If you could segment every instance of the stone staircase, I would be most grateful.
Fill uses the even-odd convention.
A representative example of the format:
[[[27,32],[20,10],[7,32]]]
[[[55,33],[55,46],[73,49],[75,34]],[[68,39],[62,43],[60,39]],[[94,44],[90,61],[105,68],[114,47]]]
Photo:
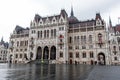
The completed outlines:
[[[28,62],[28,63],[35,64],[49,64],[49,60],[45,60],[37,59],[38,60],[33,60]]]

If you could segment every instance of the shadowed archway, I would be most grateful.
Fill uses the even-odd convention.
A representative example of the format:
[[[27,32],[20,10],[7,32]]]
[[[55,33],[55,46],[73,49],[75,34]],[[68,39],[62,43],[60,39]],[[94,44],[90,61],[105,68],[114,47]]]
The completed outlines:
[[[49,55],[49,49],[46,45],[44,48],[43,59],[48,59]]]
[[[105,60],[105,56],[104,53],[99,53],[98,56],[98,64],[101,65],[105,65],[106,64]]]
[[[50,60],[55,60],[56,58],[56,48],[57,47],[53,46],[51,48],[50,56]]]
[[[43,48],[39,47],[38,46],[37,51],[36,59],[41,59],[42,57],[42,49]]]

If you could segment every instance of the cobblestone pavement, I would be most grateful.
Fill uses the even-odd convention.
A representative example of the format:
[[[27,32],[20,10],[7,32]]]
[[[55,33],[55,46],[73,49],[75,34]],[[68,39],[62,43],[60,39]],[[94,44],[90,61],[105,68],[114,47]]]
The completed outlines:
[[[95,66],[88,76],[88,78],[84,80],[120,80],[120,66]]]

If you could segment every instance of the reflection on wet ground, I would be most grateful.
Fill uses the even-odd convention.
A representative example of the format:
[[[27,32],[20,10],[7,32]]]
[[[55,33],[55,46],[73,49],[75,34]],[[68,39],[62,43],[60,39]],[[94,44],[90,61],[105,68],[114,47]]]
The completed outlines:
[[[48,64],[50,65],[44,64],[10,64],[12,65],[8,64],[0,64],[0,80],[84,80],[86,77],[87,79],[87,77],[89,73],[93,68],[93,66],[85,65],[78,65],[62,64]]]

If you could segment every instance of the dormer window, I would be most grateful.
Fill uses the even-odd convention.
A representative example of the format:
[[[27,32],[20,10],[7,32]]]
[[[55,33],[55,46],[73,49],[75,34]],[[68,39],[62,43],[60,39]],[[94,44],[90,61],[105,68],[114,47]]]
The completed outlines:
[[[100,21],[98,19],[97,24],[101,25],[100,24]]]
[[[63,23],[63,20],[61,18],[61,23]]]
[[[55,22],[55,20],[52,21]]]
[[[96,25],[101,25],[101,21],[99,20],[97,20],[96,23]]]
[[[42,24],[42,22],[39,23]]]

